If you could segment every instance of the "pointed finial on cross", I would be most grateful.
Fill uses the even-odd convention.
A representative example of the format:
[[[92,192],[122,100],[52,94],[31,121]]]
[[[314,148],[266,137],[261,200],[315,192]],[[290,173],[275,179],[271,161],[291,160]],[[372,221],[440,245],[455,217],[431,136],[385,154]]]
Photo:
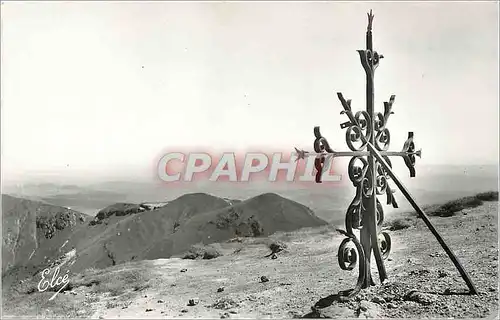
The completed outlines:
[[[372,13],[372,10],[369,10],[371,11],[367,14],[368,16],[368,25],[367,30],[369,33],[372,29],[372,24],[374,16]]]

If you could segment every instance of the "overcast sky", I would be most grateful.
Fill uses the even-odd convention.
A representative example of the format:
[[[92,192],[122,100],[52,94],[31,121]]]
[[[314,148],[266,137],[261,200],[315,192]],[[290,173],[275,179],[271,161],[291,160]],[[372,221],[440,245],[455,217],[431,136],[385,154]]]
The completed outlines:
[[[314,126],[319,125],[334,149],[346,150],[345,133],[339,125],[347,119],[336,96],[339,91],[352,100],[355,111],[365,108],[365,77],[356,50],[364,48],[368,10],[374,9],[374,47],[385,56],[376,72],[375,106],[380,112],[391,94],[395,94],[394,114],[389,121],[393,150],[400,150],[409,131],[414,131],[417,147],[424,149],[421,164],[490,164],[498,162],[498,6],[495,2],[443,3],[289,3],[285,2],[237,3],[152,2],[148,3],[88,2],[73,3],[9,2],[2,5],[2,176],[9,178],[24,172],[55,172],[64,175],[84,175],[153,168],[163,151],[175,146],[212,146],[226,149],[258,146],[290,151],[296,145],[312,148]]]

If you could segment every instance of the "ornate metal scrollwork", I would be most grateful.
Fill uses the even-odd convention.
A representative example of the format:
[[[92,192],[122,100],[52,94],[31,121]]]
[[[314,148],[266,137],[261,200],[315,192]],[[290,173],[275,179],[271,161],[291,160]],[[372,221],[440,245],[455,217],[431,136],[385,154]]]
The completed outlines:
[[[346,231],[338,230],[347,237],[342,242],[338,251],[338,262],[342,270],[352,271],[359,263],[358,279],[356,287],[350,291],[349,296],[353,295],[360,291],[365,280],[366,275],[365,254],[362,245],[353,231],[363,229],[363,218],[366,208],[364,204],[367,197],[374,186],[368,178],[369,168],[367,160],[363,157],[359,156],[355,156],[350,159],[348,170],[350,180],[356,189],[356,195],[353,199],[346,212],[345,219]],[[350,120],[346,136],[347,143],[352,151],[361,151],[365,148],[366,142],[357,147],[354,143],[366,140],[365,132],[371,132],[369,127],[371,122],[366,112],[359,112],[353,115],[350,109],[350,102],[345,101],[345,112],[349,116]],[[316,175],[316,182],[320,182],[326,155],[336,153],[331,148],[326,138],[321,135],[320,127],[315,127],[314,130],[315,139],[314,144],[314,150],[318,155],[315,161]],[[365,139],[361,139],[362,134]]]
[[[316,183],[321,183],[321,179],[328,157],[345,156],[351,157],[348,167],[348,174],[351,182],[356,189],[355,195],[345,213],[345,223],[346,231],[338,230],[345,236],[339,248],[338,255],[338,261],[342,270],[352,271],[359,263],[359,273],[356,287],[347,296],[355,295],[362,288],[373,284],[369,268],[372,251],[374,252],[381,281],[386,279],[385,268],[382,261],[389,256],[391,249],[391,238],[388,232],[381,230],[385,218],[383,206],[377,197],[386,194],[386,204],[398,208],[390,182],[392,176],[390,156],[401,156],[410,170],[410,176],[414,177],[415,156],[421,156],[421,151],[416,152],[413,140],[413,133],[410,133],[401,152],[389,152],[391,135],[387,125],[395,99],[394,94],[384,105],[384,112],[374,112],[373,83],[374,72],[383,56],[372,49],[372,35],[371,30],[373,15],[371,11],[368,15],[369,23],[367,33],[367,50],[358,50],[361,62],[366,74],[367,84],[367,104],[366,111],[353,112],[351,106],[352,100],[344,98],[340,91],[337,95],[343,107],[341,114],[345,114],[349,120],[340,125],[341,129],[346,129],[345,136],[346,143],[350,150],[345,152],[335,152],[320,131],[320,127],[314,127],[315,142],[314,140],[316,179]],[[355,235],[360,232],[360,239]]]
[[[366,279],[366,270],[367,266],[364,259],[352,259],[353,251],[349,251],[346,246],[351,242],[355,243],[357,252],[360,256],[365,257],[365,253],[363,247],[354,233],[354,230],[360,230],[364,227],[367,208],[366,204],[373,192],[373,188],[379,187],[370,180],[371,173],[369,163],[365,157],[361,156],[353,156],[350,161],[348,167],[348,172],[349,178],[356,190],[356,194],[346,212],[345,222],[348,238],[344,239],[339,249],[338,255],[342,270],[344,262],[349,261],[349,270],[354,269],[354,264],[359,263],[358,280],[355,288],[351,291],[349,295],[353,295],[361,290]],[[346,100],[341,93],[337,93],[338,97],[341,102],[344,109],[340,114],[346,114],[350,121],[341,124],[341,128],[346,129],[346,142],[350,150],[356,152],[366,150],[366,146],[373,133],[373,123],[369,114],[365,111],[359,111],[354,114],[351,109],[351,100]],[[381,206],[377,205],[378,217],[381,223],[383,220],[383,213]]]
[[[390,236],[387,232],[383,231],[379,234],[379,246],[380,248],[382,253],[382,257],[384,260],[387,259],[390,253],[392,244]]]
[[[314,128],[314,147],[317,157],[315,163],[316,173],[316,182],[320,183],[325,163],[328,157],[347,156],[351,157],[348,168],[348,176],[356,189],[356,193],[345,214],[346,231],[337,229],[345,236],[338,250],[338,262],[342,270],[352,271],[359,264],[359,273],[357,283],[354,289],[340,292],[343,297],[348,299],[364,288],[374,284],[370,271],[370,259],[373,250],[378,269],[380,280],[384,281],[387,277],[383,261],[390,255],[392,242],[389,233],[381,230],[384,220],[384,209],[377,196],[386,194],[387,200],[386,204],[398,208],[394,195],[395,190],[390,187],[390,179],[392,179],[436,237],[457,268],[473,294],[477,293],[476,288],[456,257],[432,225],[428,218],[418,205],[392,170],[390,156],[401,156],[410,172],[410,177],[415,177],[415,156],[421,157],[421,150],[415,151],[412,132],[410,132],[401,152],[388,152],[391,136],[386,124],[392,112],[395,95],[391,96],[388,102],[384,102],[384,113],[374,112],[374,99],[373,76],[382,56],[372,49],[372,27],[373,15],[371,11],[368,15],[369,20],[366,37],[366,50],[358,50],[361,62],[366,73],[367,85],[367,103],[366,111],[360,111],[353,114],[351,107],[351,100],[345,100],[341,93],[337,94],[344,110],[340,113],[346,115],[349,120],[340,125],[342,129],[346,129],[346,143],[351,151],[335,152],[330,146],[327,140],[321,135],[319,126]],[[295,149],[303,158],[306,151]],[[356,230],[360,232],[360,241],[355,234]]]
[[[393,195],[394,191],[390,186],[390,178],[386,171],[379,162],[375,161],[375,165],[376,179],[376,195],[383,195],[385,192],[387,199],[387,204],[390,204],[397,209],[397,204]],[[390,144],[390,131],[386,126],[388,117],[381,113],[375,113],[376,117],[374,122],[375,146],[379,151],[387,151]],[[390,235],[386,232],[379,232],[384,222],[384,211],[382,206],[378,199],[377,200],[376,214],[377,220],[378,246],[379,246],[383,260],[389,256],[391,248],[391,240]],[[392,95],[390,105],[394,102],[394,96]],[[389,162],[390,163],[389,157],[386,157]],[[390,110],[389,113],[387,115],[391,114]]]
[[[349,297],[354,295],[358,293],[362,288],[363,284],[365,280],[366,272],[366,265],[362,262],[365,261],[365,254],[362,246],[360,242],[353,233],[350,234],[342,230],[336,230],[341,233],[347,237],[342,241],[338,251],[338,260],[340,268],[343,270],[351,271],[355,268],[359,261],[358,279],[355,288],[349,290],[347,296]]]
[[[366,255],[353,230],[361,230],[365,223],[367,208],[366,204],[373,195],[375,190],[376,195],[386,194],[388,198],[388,204],[396,204],[392,195],[393,191],[389,185],[389,178],[382,166],[376,162],[376,167],[372,169],[367,159],[361,156],[353,156],[350,161],[348,167],[348,175],[356,190],[356,194],[346,212],[345,223],[348,237],[343,240],[338,252],[339,264],[343,270],[353,270],[356,263],[360,263],[358,282],[362,284],[352,291],[351,296],[360,290],[366,277],[366,269],[365,260],[359,259],[356,253]],[[389,130],[385,126],[387,118],[381,113],[376,114],[376,120],[372,122],[368,113],[363,111],[353,115],[351,108],[351,100],[345,100],[340,92],[338,96],[344,108],[341,114],[346,114],[350,121],[342,124],[341,128],[346,128],[346,143],[352,151],[363,151],[372,134],[376,135],[375,140],[385,144],[381,149],[385,151],[389,148],[390,136]],[[388,232],[383,232],[379,234],[380,241],[378,242],[383,260],[389,256],[391,247],[391,240]],[[378,233],[384,221],[384,212],[382,204],[376,199],[376,224]],[[372,175],[371,170],[376,170],[376,181],[371,180]],[[351,243],[358,243],[356,249],[347,247]],[[360,142],[357,146],[353,142]],[[321,141],[327,141],[323,137]]]
[[[362,156],[353,156],[349,162],[348,171],[349,177],[356,190],[356,195],[347,209],[345,222],[348,236],[342,243],[338,253],[339,257],[339,263],[343,263],[342,268],[346,270],[352,270],[357,262],[361,264],[368,264],[365,260],[354,259],[354,252],[346,247],[348,243],[358,241],[353,231],[360,230],[368,226],[365,220],[372,214],[375,218],[375,229],[368,232],[377,232],[379,241],[375,245],[379,246],[382,259],[386,259],[390,253],[391,247],[391,240],[388,232],[380,232],[384,219],[384,212],[382,204],[376,197],[385,193],[387,197],[387,203],[397,208],[397,204],[393,196],[394,191],[389,184],[389,177],[385,169],[373,159],[371,163]],[[351,107],[351,100],[346,100],[341,93],[336,93],[344,109],[340,114],[346,114],[349,120],[341,124],[341,128],[346,129],[346,142],[350,150],[354,152],[364,151],[371,140],[378,150],[384,152],[389,149],[391,137],[389,129],[386,127],[388,119],[391,114],[395,96],[391,96],[390,100],[384,104],[384,113],[373,113],[373,99],[367,100],[367,110],[353,113]],[[357,50],[367,77],[368,92],[373,93],[373,79],[375,71],[383,56],[372,50],[372,38],[371,31],[373,16],[371,10],[368,16],[369,22],[367,30],[367,50]],[[366,281],[367,275],[361,273],[361,268],[357,283]],[[375,201],[375,207],[371,207],[375,212],[367,212],[370,208],[369,201]],[[358,252],[363,250],[363,246],[359,245]],[[317,135],[317,141],[322,138]],[[362,254],[371,255],[371,252]],[[369,266],[364,265],[364,270]],[[411,148],[410,143],[407,148]]]

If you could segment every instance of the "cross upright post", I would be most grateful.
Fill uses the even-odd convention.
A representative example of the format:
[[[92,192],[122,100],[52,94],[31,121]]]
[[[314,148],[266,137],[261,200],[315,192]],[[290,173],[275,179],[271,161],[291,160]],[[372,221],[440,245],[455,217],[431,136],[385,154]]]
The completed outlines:
[[[351,271],[359,264],[359,270],[357,284],[353,289],[342,292],[344,297],[352,297],[361,290],[375,284],[372,278],[370,263],[372,251],[377,265],[380,283],[388,278],[383,261],[390,255],[391,245],[391,236],[381,229],[384,219],[383,207],[377,196],[386,193],[387,203],[397,209],[398,205],[393,195],[395,191],[389,185],[389,179],[393,180],[397,186],[439,242],[454,264],[467,284],[471,294],[476,294],[477,290],[460,262],[431,223],[427,216],[392,170],[390,156],[399,156],[403,158],[411,177],[415,177],[415,164],[416,156],[421,157],[421,150],[416,151],[412,132],[408,132],[408,137],[400,152],[389,151],[390,133],[386,126],[392,111],[392,106],[395,100],[394,94],[384,105],[384,112],[375,112],[374,103],[374,74],[383,56],[373,50],[372,25],[374,16],[371,10],[368,14],[368,25],[366,35],[366,49],[357,51],[366,74],[366,110],[354,113],[351,109],[351,100],[346,100],[340,91],[337,95],[344,109],[340,114],[346,114],[350,120],[341,124],[341,129],[346,129],[346,143],[351,151],[334,151],[320,132],[320,127],[314,127],[314,153],[296,149],[302,160],[307,152],[309,156],[315,156],[316,182],[321,184],[321,177],[329,167],[328,159],[345,156],[351,157],[348,167],[349,178],[356,189],[356,194],[347,210],[345,220],[346,231],[337,230],[346,236],[339,247],[338,260],[341,269]],[[355,230],[359,230],[360,240],[355,235]]]
[[[371,250],[373,249],[379,273],[380,281],[383,282],[387,277],[385,269],[378,244],[378,234],[376,222],[376,211],[377,201],[376,188],[371,188],[371,193],[367,199],[368,203],[367,209],[364,213],[365,226],[362,230],[361,237],[361,242],[365,251],[365,257],[367,266],[365,280],[362,288],[366,288],[372,284],[370,265]],[[372,29],[373,15],[371,11],[368,15],[368,25],[366,35],[366,51],[358,50],[366,75],[366,109],[371,123],[369,136],[371,144],[375,144],[375,137],[374,133],[375,123],[374,98],[374,74],[379,62],[379,56],[373,49]],[[370,179],[373,187],[377,179],[376,172],[376,161],[373,155],[368,155]]]

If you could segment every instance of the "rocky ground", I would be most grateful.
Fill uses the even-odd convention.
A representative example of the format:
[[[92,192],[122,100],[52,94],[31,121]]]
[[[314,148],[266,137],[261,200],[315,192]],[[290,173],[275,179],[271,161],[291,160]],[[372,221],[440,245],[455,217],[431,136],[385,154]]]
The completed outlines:
[[[353,287],[357,278],[357,268],[350,272],[341,270],[337,262],[337,249],[343,237],[331,226],[312,228],[286,233],[277,233],[267,238],[253,238],[237,239],[215,246],[222,256],[208,260],[195,260],[178,258],[143,261],[119,265],[102,270],[89,270],[79,275],[70,275],[71,287],[51,301],[47,301],[53,292],[39,292],[35,289],[39,278],[17,287],[18,294],[3,295],[3,319],[12,316],[103,318],[288,318],[296,317],[365,318],[456,318],[496,317],[498,307],[498,202],[486,202],[477,208],[461,210],[451,217],[433,217],[431,221],[464,265],[479,291],[477,296],[468,295],[466,285],[437,241],[420,219],[409,218],[410,227],[391,232],[393,248],[390,256],[385,262],[389,279],[380,286],[375,266],[371,267],[377,285],[363,291],[348,302],[336,302],[333,294]],[[282,250],[271,256],[270,243],[284,244]]]

